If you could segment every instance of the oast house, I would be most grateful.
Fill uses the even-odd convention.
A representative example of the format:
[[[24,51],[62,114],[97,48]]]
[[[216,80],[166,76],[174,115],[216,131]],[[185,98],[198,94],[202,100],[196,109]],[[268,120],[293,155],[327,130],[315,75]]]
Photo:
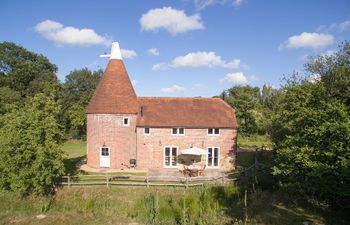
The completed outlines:
[[[87,115],[87,166],[95,168],[101,168],[124,169],[132,166],[144,170],[153,169],[166,170],[170,168],[180,168],[183,164],[200,163],[207,169],[214,169],[222,171],[226,171],[234,168],[237,131],[237,124],[234,110],[220,98],[187,97],[138,97],[135,92],[122,59],[119,45],[116,41],[112,46],[110,59],[106,69],[90,101],[86,111]],[[199,149],[203,150],[199,160],[191,157],[182,157],[184,150],[191,152],[191,149]]]

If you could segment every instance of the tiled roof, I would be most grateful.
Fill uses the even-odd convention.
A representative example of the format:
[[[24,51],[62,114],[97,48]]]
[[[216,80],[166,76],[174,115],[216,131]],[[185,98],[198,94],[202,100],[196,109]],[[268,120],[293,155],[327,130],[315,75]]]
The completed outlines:
[[[237,123],[235,115],[235,110],[220,98],[202,98],[198,97],[192,98],[154,97],[138,97],[139,109],[137,122],[137,126],[162,127],[180,127],[203,128],[237,128]]]
[[[125,68],[123,61],[119,59],[111,59],[108,64],[106,70],[103,75],[87,107],[87,114],[97,113],[104,114],[104,113],[117,114],[130,113],[135,115],[138,111],[138,104],[136,95]]]

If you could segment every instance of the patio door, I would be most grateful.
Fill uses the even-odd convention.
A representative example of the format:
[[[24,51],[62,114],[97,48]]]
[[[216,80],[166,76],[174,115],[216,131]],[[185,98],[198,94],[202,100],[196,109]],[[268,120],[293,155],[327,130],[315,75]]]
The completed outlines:
[[[100,150],[100,167],[110,167],[110,148],[108,147],[101,147]]]
[[[219,155],[220,157],[219,151],[219,147],[208,147],[207,150],[207,167],[210,168],[218,168],[219,166]]]
[[[178,156],[177,155],[178,148],[176,147],[165,147],[164,150],[164,167],[168,168],[172,168],[177,167]]]

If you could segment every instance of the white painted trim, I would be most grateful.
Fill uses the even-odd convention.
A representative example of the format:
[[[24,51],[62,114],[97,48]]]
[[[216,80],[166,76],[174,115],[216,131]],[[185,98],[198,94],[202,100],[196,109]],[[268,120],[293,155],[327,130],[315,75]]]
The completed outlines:
[[[220,168],[220,147],[216,146],[210,146],[208,147],[207,147],[206,162],[206,168],[211,169],[216,169]],[[211,149],[217,148],[218,150],[218,166],[209,166],[208,163],[208,150],[209,148],[213,148]]]
[[[172,136],[185,136],[186,132],[186,129],[183,127],[172,127],[170,131]],[[179,129],[182,128],[183,128],[184,132],[184,134],[179,134]],[[173,134],[173,129],[176,128],[178,132],[177,134]]]
[[[207,136],[220,136],[220,132],[221,134],[220,129],[220,128],[207,128]],[[209,134],[209,129],[217,129],[219,130],[219,134],[215,134],[215,131],[216,130],[213,130],[214,132],[213,134]]]
[[[110,168],[111,160],[110,162],[111,156],[111,148],[106,146],[102,146],[101,148],[100,146],[99,157],[99,164],[101,169],[101,159],[102,153],[102,148],[108,148],[109,156],[108,154],[109,162],[109,166],[107,167],[102,167],[103,168]]]
[[[123,117],[123,118],[122,122],[123,126],[130,126],[130,117]],[[128,119],[128,123],[126,124],[124,124],[124,120],[127,119]]]
[[[178,146],[164,146],[163,151],[163,168],[178,168],[178,156],[179,150]],[[166,166],[165,163],[165,150],[166,148],[170,148],[170,156],[172,156],[172,148],[176,148],[176,166],[172,166],[171,163],[171,157],[170,160],[170,166]]]
[[[151,127],[143,127],[143,134],[148,136],[151,135]],[[149,133],[145,133],[145,128],[149,128]]]

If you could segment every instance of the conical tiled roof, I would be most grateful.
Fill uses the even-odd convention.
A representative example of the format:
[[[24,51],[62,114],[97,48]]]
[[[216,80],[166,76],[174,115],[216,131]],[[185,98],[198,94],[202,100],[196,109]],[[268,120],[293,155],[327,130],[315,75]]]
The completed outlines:
[[[136,95],[121,57],[119,57],[120,59],[113,57],[113,51],[112,56],[102,77],[87,107],[87,114],[137,114],[138,110],[138,104]]]

